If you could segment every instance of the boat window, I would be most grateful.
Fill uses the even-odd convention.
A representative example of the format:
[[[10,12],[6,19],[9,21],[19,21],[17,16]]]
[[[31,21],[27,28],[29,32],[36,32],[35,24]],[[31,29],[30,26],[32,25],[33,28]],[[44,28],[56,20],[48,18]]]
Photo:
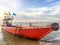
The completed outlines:
[[[6,24],[6,21],[3,21],[4,24]]]
[[[8,20],[9,23],[11,23],[11,20]]]

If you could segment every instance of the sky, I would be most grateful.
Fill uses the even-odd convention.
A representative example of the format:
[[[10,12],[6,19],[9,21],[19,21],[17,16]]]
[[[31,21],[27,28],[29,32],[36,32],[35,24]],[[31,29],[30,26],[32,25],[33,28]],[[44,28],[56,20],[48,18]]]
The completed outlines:
[[[3,18],[3,13],[8,11],[9,12],[12,14],[13,12],[16,13],[16,16],[14,16],[15,19],[13,20],[18,21],[54,21],[59,22],[60,20],[60,0],[0,0],[0,20],[4,19]]]

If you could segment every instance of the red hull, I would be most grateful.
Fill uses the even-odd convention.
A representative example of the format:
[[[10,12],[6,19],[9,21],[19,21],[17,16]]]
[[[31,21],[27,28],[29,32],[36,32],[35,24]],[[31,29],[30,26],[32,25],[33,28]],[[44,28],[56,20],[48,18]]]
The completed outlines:
[[[35,28],[27,27],[23,27],[23,28],[18,30],[14,27],[4,27],[3,25],[3,29],[15,35],[15,34],[21,36],[34,39],[40,39],[44,37],[51,32],[52,32],[52,28],[47,27],[39,28]]]

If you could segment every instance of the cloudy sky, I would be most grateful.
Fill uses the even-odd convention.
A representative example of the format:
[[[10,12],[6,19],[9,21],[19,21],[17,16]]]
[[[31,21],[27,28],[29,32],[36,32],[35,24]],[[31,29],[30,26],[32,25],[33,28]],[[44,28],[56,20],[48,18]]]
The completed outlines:
[[[55,22],[60,21],[60,0],[0,0],[0,20],[3,16],[3,12],[9,11],[11,13],[15,12],[16,14],[17,15],[13,17],[15,17],[15,21],[57,21]]]

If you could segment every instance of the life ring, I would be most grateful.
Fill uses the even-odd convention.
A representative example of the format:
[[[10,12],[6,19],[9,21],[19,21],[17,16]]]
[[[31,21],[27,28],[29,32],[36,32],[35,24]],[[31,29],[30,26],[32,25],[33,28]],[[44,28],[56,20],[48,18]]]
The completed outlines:
[[[51,26],[52,30],[57,31],[59,28],[59,24],[57,23],[52,23]]]

